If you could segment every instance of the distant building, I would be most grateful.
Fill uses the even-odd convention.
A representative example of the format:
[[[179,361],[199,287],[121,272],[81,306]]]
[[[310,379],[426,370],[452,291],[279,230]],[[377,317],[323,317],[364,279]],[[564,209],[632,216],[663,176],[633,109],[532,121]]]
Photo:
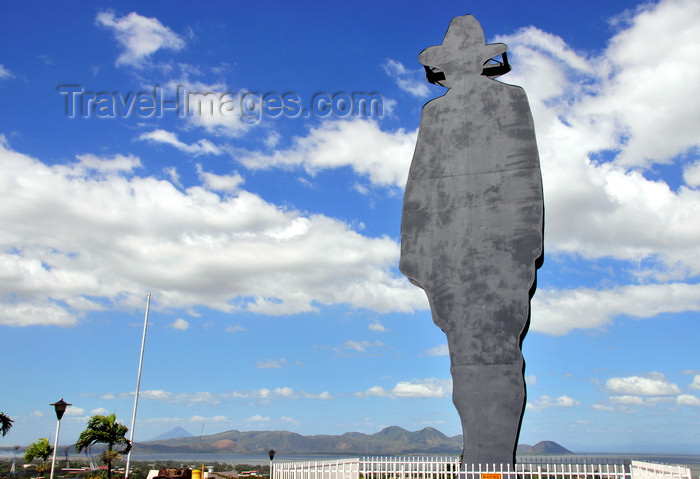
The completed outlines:
[[[208,476],[211,479],[234,479],[239,477],[239,473],[237,471],[233,470],[234,471],[229,471],[215,472],[209,473]]]

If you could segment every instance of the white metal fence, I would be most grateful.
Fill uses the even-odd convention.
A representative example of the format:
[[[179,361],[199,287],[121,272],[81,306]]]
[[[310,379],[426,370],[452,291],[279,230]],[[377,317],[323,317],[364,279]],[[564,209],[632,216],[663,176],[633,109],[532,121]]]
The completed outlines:
[[[676,465],[672,465],[658,464],[639,461],[631,461],[631,471],[633,479],[651,479],[659,477],[670,479],[692,479],[691,471],[688,467]]]
[[[418,456],[407,457],[368,457],[318,461],[305,461],[275,462],[273,468],[273,479],[692,479],[691,470],[685,466],[665,465],[639,461],[624,462],[610,464],[603,461],[599,463],[554,463],[522,463],[515,466],[490,464],[471,464],[461,465],[458,458],[439,456],[432,457]]]

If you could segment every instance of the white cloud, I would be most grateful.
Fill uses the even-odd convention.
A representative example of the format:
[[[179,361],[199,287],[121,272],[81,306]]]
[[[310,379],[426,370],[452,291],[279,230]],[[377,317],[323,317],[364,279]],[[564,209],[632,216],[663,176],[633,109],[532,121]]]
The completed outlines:
[[[8,69],[1,64],[0,65],[0,80],[12,78],[14,77],[14,74]]]
[[[199,404],[217,404],[221,401],[212,394],[213,393],[207,392],[197,392],[193,393],[182,394],[178,395],[178,402],[184,402],[190,405]]]
[[[182,188],[182,185],[180,181],[180,176],[176,168],[171,166],[172,167],[167,167],[163,168],[163,172],[170,181],[171,182],[175,185],[181,188]]]
[[[408,311],[426,306],[424,295],[393,270],[400,252],[397,242],[387,237],[365,237],[347,224],[322,215],[307,215],[265,202],[261,197],[243,190],[222,198],[208,187],[227,188],[238,181],[236,177],[207,176],[208,185],[194,186],[182,191],[165,179],[133,176],[133,170],[140,165],[139,159],[128,155],[105,158],[83,154],[75,164],[50,166],[6,148],[6,142],[0,142],[0,205],[0,220],[5,226],[0,236],[1,289],[11,293],[0,305],[0,324],[20,326],[32,324],[74,325],[84,313],[116,305],[141,308],[144,290],[153,291],[154,308],[189,308],[200,305],[227,312],[242,310],[271,314],[285,314],[316,310],[322,305],[340,303],[381,312]],[[318,250],[326,253],[319,262]]]
[[[228,418],[226,416],[220,415],[209,417],[195,415],[190,417],[188,421],[195,423],[223,423],[228,422]]]
[[[626,395],[651,396],[660,396],[680,394],[680,390],[676,384],[670,382],[662,373],[653,372],[644,377],[635,376],[625,377],[611,378],[606,381],[606,389],[612,393]]]
[[[392,59],[388,59],[385,63],[381,65],[385,73],[394,79],[400,89],[408,93],[413,96],[420,98],[426,98],[431,94],[425,76],[425,71],[423,68],[412,70],[407,69],[401,62]]]
[[[160,425],[164,424],[168,425],[169,424],[178,424],[183,422],[183,418],[177,417],[156,417],[154,418],[145,419],[144,422],[151,424],[160,424]]]
[[[616,410],[611,406],[603,404],[595,404],[590,407],[593,409],[599,411],[605,411],[607,412]]]
[[[218,136],[237,137],[246,132],[262,119],[255,115],[262,115],[260,100],[257,95],[246,92],[244,88],[232,89],[222,82],[208,83],[193,80],[185,73],[182,78],[171,80],[164,85],[164,89],[176,96],[185,98],[179,107],[187,112],[186,121],[190,126],[204,129],[207,133]],[[273,131],[268,134],[265,144],[270,148],[276,145],[277,134]],[[255,108],[243,110],[247,99],[255,99],[256,103]]]
[[[281,138],[281,136],[278,132],[274,131],[269,131],[271,132],[268,132],[267,136],[264,141],[264,143],[266,147],[271,149],[276,147],[279,142]]]
[[[610,323],[613,318],[622,314],[635,318],[649,318],[662,313],[675,313],[687,311],[700,311],[700,284],[668,283],[666,284],[631,285],[604,290],[584,288],[569,290],[538,289],[532,303],[532,321],[530,330],[555,335],[564,335],[575,329],[601,329]]]
[[[699,74],[692,64],[678,65],[674,59],[691,57],[700,42],[700,7],[692,0],[670,0],[648,5],[634,13],[611,40],[607,48],[599,58],[587,58],[572,51],[560,38],[530,27],[510,36],[499,37],[499,41],[506,41],[513,52],[515,68],[505,81],[524,85],[530,97],[536,101],[549,100],[548,105],[536,104],[536,119],[540,118],[546,138],[551,127],[570,125],[571,139],[577,148],[568,153],[589,152],[601,147],[621,151],[615,162],[620,164],[645,166],[651,161],[667,162],[674,156],[697,144],[696,130],[699,83]],[[541,142],[545,149],[550,150],[551,146]],[[583,138],[590,133],[589,144]],[[663,53],[673,50],[674,56]],[[671,31],[673,35],[659,34]]]
[[[232,193],[238,190],[244,181],[244,180],[239,174],[227,175],[219,175],[207,172],[203,170],[200,164],[196,164],[198,175],[204,186],[210,190],[215,191],[230,192]]]
[[[294,391],[292,388],[286,387],[280,387],[282,388],[278,388],[274,389],[274,393],[278,396],[283,397],[290,397],[294,396]]]
[[[183,331],[189,329],[189,323],[185,320],[181,318],[179,318],[170,324],[170,326],[174,329]]]
[[[540,411],[551,408],[568,408],[578,406],[580,406],[580,402],[568,396],[564,395],[554,398],[547,395],[542,395],[537,400],[527,403],[527,408],[533,411]]]
[[[354,396],[358,397],[417,398],[441,398],[449,396],[452,391],[452,379],[447,379],[426,378],[422,380],[406,381],[398,382],[390,392],[380,386],[374,386],[363,391],[355,392]]]
[[[647,5],[631,18],[629,27],[614,37],[606,53],[612,68],[612,81],[606,84],[605,97],[594,104],[602,113],[617,115],[624,126],[627,142],[624,146],[621,159],[624,163],[640,165],[650,161],[667,162],[674,156],[697,144],[697,97],[700,92],[700,72],[689,66],[679,68],[674,58],[690,58],[700,42],[700,5],[692,0],[671,0]],[[666,36],[660,32],[674,32]],[[668,76],[661,72],[674,72]],[[667,55],[669,50],[674,52],[672,56]]]
[[[91,416],[92,415],[100,415],[105,416],[109,414],[109,412],[107,409],[103,408],[97,408],[90,411]]]
[[[550,251],[579,254],[589,259],[596,259],[608,256],[630,261],[654,260],[669,268],[676,268],[680,265],[695,273],[700,272],[700,261],[692,257],[697,247],[695,240],[700,234],[700,226],[689,220],[700,212],[700,191],[682,187],[674,193],[665,182],[647,180],[640,171],[629,171],[610,163],[597,164],[585,159],[581,162],[549,168],[543,163],[547,215],[547,237],[550,241]]]
[[[91,154],[76,155],[76,157],[79,161],[76,165],[76,169],[83,169],[86,173],[92,171],[107,174],[109,173],[130,172],[142,166],[140,159],[132,155],[114,155],[111,157],[101,157]]]
[[[449,349],[447,344],[443,344],[436,346],[427,350],[426,351],[426,355],[431,356],[448,356],[449,354]]]
[[[286,359],[282,358],[278,360],[269,359],[262,361],[257,361],[255,367],[262,369],[280,369],[286,367],[286,363],[287,363]]]
[[[525,377],[526,384],[529,388],[529,386],[533,386],[537,385],[537,377],[534,375],[528,375],[526,376]]]
[[[385,344],[380,341],[371,342],[367,341],[359,341],[349,340],[344,343],[345,349],[353,350],[359,352],[366,352],[370,348],[381,347]]]
[[[268,389],[267,388],[263,388],[257,391],[257,395],[261,398],[266,399],[270,397],[272,392]],[[245,394],[241,397],[246,397]]]
[[[174,396],[172,394],[163,390],[148,390],[144,391],[141,391],[139,395],[143,398],[147,399],[158,400],[166,400]]]
[[[611,396],[610,401],[615,404],[623,405],[627,406],[632,405],[644,405],[645,403],[644,399],[638,396],[628,395],[624,395],[620,396]]]
[[[431,378],[418,381],[407,381],[397,383],[391,392],[392,395],[399,397],[439,398],[447,397],[452,392],[452,384],[451,380],[442,380]]]
[[[309,393],[305,391],[296,391],[288,386],[284,386],[273,389],[263,388],[251,391],[235,391],[217,396],[217,399],[227,398],[228,399],[263,399],[266,403],[273,399],[332,399],[331,394],[326,391],[319,393]]]
[[[257,414],[253,416],[249,418],[248,417],[248,421],[255,422],[269,422],[270,420],[270,418],[269,417],[265,417]]]
[[[497,39],[509,45],[514,68],[502,81],[522,85],[528,93],[535,121],[543,173],[546,207],[545,242],[549,258],[559,255],[581,256],[590,260],[611,258],[629,262],[632,280],[663,284],[611,288],[600,292],[591,289],[538,291],[533,307],[533,330],[564,335],[576,327],[583,329],[604,327],[614,316],[625,313],[642,318],[665,312],[698,311],[697,285],[691,283],[700,271],[700,222],[693,220],[700,215],[700,170],[697,159],[700,123],[700,71],[690,62],[677,63],[676,58],[691,58],[700,47],[700,4],[691,0],[667,0],[646,4],[618,25],[618,32],[598,57],[575,52],[560,38],[532,27]],[[683,172],[684,185],[678,186],[657,179],[656,165],[673,163],[677,173]]]
[[[68,406],[65,412],[65,416],[70,417],[83,417],[85,414],[85,409],[80,407],[74,406]]]
[[[580,405],[580,402],[577,401],[567,396],[561,396],[557,398],[556,403],[557,407],[571,407]]]
[[[301,423],[302,422],[298,420],[291,417],[284,416],[280,416],[280,421],[294,425],[300,425]]]
[[[116,39],[120,43],[124,50],[117,58],[116,65],[127,65],[139,67],[143,66],[152,55],[161,49],[166,49],[177,51],[184,47],[185,43],[183,39],[155,18],[148,18],[132,12],[125,16],[117,18],[113,12],[104,11],[97,14],[96,19],[97,24],[111,29]]]
[[[179,140],[175,133],[160,129],[157,129],[150,132],[146,132],[139,135],[138,139],[149,141],[156,143],[162,143],[170,145],[181,151],[192,155],[196,157],[202,155],[208,154],[219,155],[223,153],[222,150],[207,139],[201,139],[192,144],[187,144]]]
[[[381,397],[389,397],[390,395],[385,389],[380,386],[373,386],[366,390],[361,392],[357,392],[353,394],[358,397],[370,397],[374,396]]]
[[[214,405],[220,403],[220,399],[211,393],[209,392],[181,393],[173,393],[163,390],[147,390],[140,392],[139,396],[141,399],[159,401],[176,404],[184,403],[188,405],[205,404],[210,404]],[[132,397],[134,393],[129,393],[127,394],[121,394],[120,397]]]
[[[80,314],[75,314],[68,311],[61,305],[52,303],[48,297],[46,300],[38,300],[32,303],[9,303],[0,305],[0,324],[11,326],[26,326],[43,325],[66,326],[73,326],[77,324]],[[10,272],[14,269],[17,276],[25,274],[41,267],[38,261],[29,261],[18,271],[17,265],[11,265],[11,269],[5,270]],[[7,260],[6,258],[0,257],[0,264],[5,266],[12,262]]]
[[[683,178],[685,182],[688,186],[692,188],[696,188],[700,187],[700,160],[697,160],[688,165],[686,165],[683,171]]]
[[[368,329],[375,332],[386,332],[387,330],[385,326],[378,320],[376,320],[368,326]]]
[[[244,332],[248,330],[242,326],[238,325],[233,325],[235,326],[229,326],[226,328],[226,332],[227,332],[233,333]]]
[[[690,385],[691,388],[700,390],[700,375],[695,375],[691,384]]]
[[[700,406],[700,400],[697,396],[685,394],[684,394],[677,396],[677,402],[679,405],[690,406]]]
[[[307,136],[294,138],[292,147],[286,150],[278,150],[270,155],[254,151],[237,159],[247,167],[253,169],[261,169],[273,167],[303,167],[310,175],[320,170],[350,166],[358,175],[367,177],[375,185],[387,187],[404,187],[416,140],[416,132],[407,132],[400,130],[393,132],[382,131],[377,123],[359,119],[350,121],[328,121],[311,130]]]
[[[315,399],[326,400],[333,399],[333,397],[328,391],[324,391],[322,392],[317,394],[307,393],[305,392],[301,393],[302,397],[310,399]]]

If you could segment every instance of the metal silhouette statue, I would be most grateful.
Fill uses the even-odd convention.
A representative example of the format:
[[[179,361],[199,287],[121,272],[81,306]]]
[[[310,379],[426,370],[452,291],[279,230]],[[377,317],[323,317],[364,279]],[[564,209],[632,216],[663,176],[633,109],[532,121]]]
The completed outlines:
[[[423,107],[417,141],[405,191],[401,229],[400,271],[427,294],[434,322],[447,334],[453,381],[453,401],[460,417],[464,440],[463,463],[513,464],[526,398],[522,344],[530,319],[530,300],[536,288],[536,269],[542,265],[544,214],[541,174],[533,121],[526,95],[522,88],[491,79],[509,70],[505,44],[485,44],[482,28],[474,17],[467,15],[453,19],[441,45],[426,48],[419,56],[419,61],[426,66],[428,80],[449,88],[444,95],[430,101]]]

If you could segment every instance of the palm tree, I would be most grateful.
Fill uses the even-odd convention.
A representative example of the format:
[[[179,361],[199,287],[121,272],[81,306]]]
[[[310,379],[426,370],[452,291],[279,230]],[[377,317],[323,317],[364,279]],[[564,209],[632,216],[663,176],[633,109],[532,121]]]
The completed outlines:
[[[48,438],[40,438],[39,440],[29,445],[28,449],[25,452],[24,458],[27,463],[31,463],[36,458],[42,459],[42,463],[36,468],[40,473],[44,473],[47,469],[46,461],[53,451],[53,449],[50,445]]]
[[[92,445],[98,443],[107,444],[107,448],[101,457],[102,461],[107,465],[108,471],[108,479],[112,478],[112,468],[113,462],[121,457],[120,454],[127,454],[131,448],[131,443],[125,436],[128,430],[127,426],[117,423],[115,413],[108,416],[97,415],[92,416],[88,422],[87,427],[80,435],[74,447],[78,453]],[[114,445],[124,445],[123,449],[118,451],[114,450]]]
[[[13,420],[12,420],[2,412],[0,412],[0,433],[1,431],[3,438],[8,433],[12,426]]]

